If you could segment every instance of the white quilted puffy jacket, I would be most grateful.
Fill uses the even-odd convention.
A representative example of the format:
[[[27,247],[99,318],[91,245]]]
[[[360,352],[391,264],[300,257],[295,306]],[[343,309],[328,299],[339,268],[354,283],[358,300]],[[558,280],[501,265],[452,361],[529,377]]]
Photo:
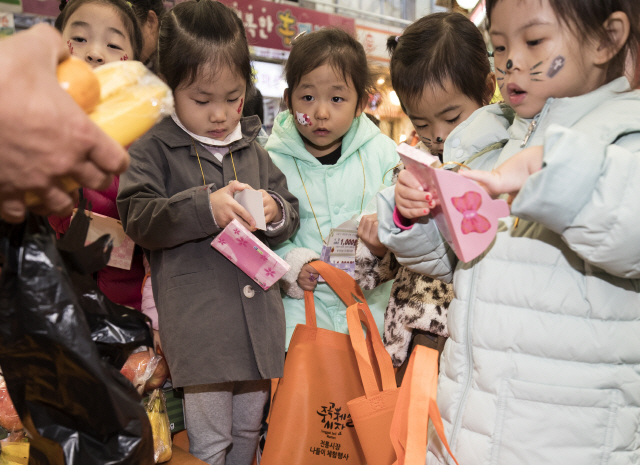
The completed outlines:
[[[460,465],[613,465],[640,464],[640,91],[629,92],[625,77],[581,97],[549,100],[532,128],[531,121],[505,118],[497,104],[479,110],[449,136],[445,145],[445,161],[468,162],[472,168],[490,170],[519,151],[528,129],[532,130],[526,146],[544,145],[544,168],[530,177],[512,204],[512,213],[522,219],[514,230],[514,216],[502,220],[495,240],[483,255],[467,264],[457,260],[431,221],[403,231],[393,224],[393,187],[380,193],[378,209],[381,241],[395,252],[402,266],[453,283],[455,296],[448,313],[450,337],[444,350],[439,381],[438,400],[447,436]],[[435,435],[431,433],[427,464],[452,463]],[[507,145],[471,159],[483,148],[497,142]]]

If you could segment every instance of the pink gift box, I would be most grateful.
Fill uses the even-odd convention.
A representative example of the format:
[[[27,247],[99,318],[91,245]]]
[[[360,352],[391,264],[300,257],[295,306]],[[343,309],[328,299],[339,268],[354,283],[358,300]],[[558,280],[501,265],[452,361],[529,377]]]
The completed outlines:
[[[508,204],[503,200],[491,198],[479,184],[452,171],[435,168],[439,163],[438,158],[402,143],[397,149],[405,166],[420,182],[425,190],[431,192],[438,205],[430,211],[441,233],[459,258],[465,262],[469,262],[484,252],[492,242],[497,232],[499,218],[509,216],[510,212]]]
[[[265,290],[269,289],[275,283],[290,269],[289,265],[236,220],[233,220],[213,241],[211,245],[239,268]]]

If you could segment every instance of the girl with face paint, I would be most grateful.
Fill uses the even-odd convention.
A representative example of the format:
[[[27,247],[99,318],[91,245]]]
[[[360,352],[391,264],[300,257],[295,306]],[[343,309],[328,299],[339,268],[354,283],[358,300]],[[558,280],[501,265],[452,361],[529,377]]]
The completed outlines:
[[[444,145],[444,161],[462,163],[473,169],[460,174],[481,183],[491,195],[507,194],[511,199],[511,216],[500,220],[496,237],[484,253],[470,263],[460,262],[450,250],[429,214],[429,206],[418,184],[404,192],[382,193],[378,209],[381,242],[394,251],[399,262],[412,270],[453,283],[454,297],[447,312],[450,337],[443,352],[438,401],[447,436],[456,457],[462,462],[507,465],[633,463],[640,460],[639,430],[640,348],[638,310],[640,306],[640,182],[640,92],[632,90],[624,69],[635,69],[640,41],[640,3],[636,0],[486,0],[498,82],[509,107],[492,104],[477,111],[451,133]],[[427,465],[449,463],[434,437],[429,443]]]
[[[289,238],[298,227],[297,199],[288,191],[285,177],[256,139],[262,124],[257,116],[241,117],[245,99],[253,93],[251,61],[245,29],[235,11],[221,3],[208,0],[189,0],[178,4],[164,15],[159,31],[158,52],[158,70],[173,92],[175,112],[160,122],[130,148],[131,167],[122,177],[118,197],[118,206],[126,233],[146,251],[149,261],[161,346],[169,364],[173,385],[184,388],[185,421],[189,423],[190,453],[211,465],[250,464],[255,454],[264,406],[268,399],[269,379],[282,375],[284,359],[284,310],[278,285],[264,290],[210,244],[234,219],[271,247]],[[266,230],[256,230],[256,220],[234,197],[234,193],[248,189],[258,191],[262,200]]]
[[[297,324],[305,322],[304,290],[314,291],[318,326],[347,334],[346,307],[332,289],[317,280],[318,274],[308,263],[320,257],[324,242],[331,230],[355,216],[359,221],[357,253],[368,257],[377,264],[386,256],[386,248],[378,241],[376,214],[363,215],[369,205],[375,205],[375,197],[382,184],[391,185],[392,174],[384,175],[400,162],[395,145],[364,113],[372,86],[372,78],[363,46],[346,31],[329,28],[302,35],[294,40],[291,52],[285,67],[285,74],[288,86],[284,96],[289,110],[278,115],[266,146],[274,162],[286,176],[292,193],[300,200],[301,226],[294,237],[273,249],[292,266],[283,279],[287,347]],[[365,297],[381,331],[383,319],[391,288],[389,281],[372,290],[365,290]]]

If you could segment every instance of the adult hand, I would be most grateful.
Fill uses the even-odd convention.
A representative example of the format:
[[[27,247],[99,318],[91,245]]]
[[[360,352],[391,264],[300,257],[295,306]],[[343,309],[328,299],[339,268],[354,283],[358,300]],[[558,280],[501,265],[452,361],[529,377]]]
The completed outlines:
[[[251,231],[256,231],[255,221],[248,211],[234,199],[234,193],[252,188],[248,185],[234,180],[228,185],[210,194],[210,201],[214,218],[220,228],[224,228],[232,221],[236,219],[244,226]]]
[[[404,218],[411,219],[422,217],[428,215],[430,211],[436,204],[431,193],[427,191],[425,192],[419,181],[407,170],[402,170],[399,175],[397,183],[395,187],[395,198],[396,206],[399,212]]]
[[[114,174],[120,174],[128,167],[129,159],[127,152],[97,127],[59,84],[56,77],[56,66],[69,55],[59,33],[49,26],[42,24],[0,41],[0,100],[2,104],[0,108],[0,164],[0,217],[11,222],[22,222],[26,212],[24,197],[27,190],[37,194],[43,203],[32,211],[38,214],[68,215],[75,204],[74,197],[65,191],[61,178],[69,177],[81,185],[98,190],[107,189]]]
[[[379,258],[383,258],[388,249],[380,241],[378,235],[378,230],[379,222],[378,224],[377,214],[372,214],[363,216],[359,223],[358,232],[358,236],[360,239],[371,252],[374,255]]]
[[[260,191],[262,194],[264,211],[265,215],[265,222],[268,224],[274,222],[278,222],[282,220],[283,214],[281,209],[279,205],[269,193],[261,189]]]
[[[314,291],[316,287],[319,274],[315,268],[308,264],[304,264],[301,270],[298,277],[297,282],[300,288],[306,291]]]

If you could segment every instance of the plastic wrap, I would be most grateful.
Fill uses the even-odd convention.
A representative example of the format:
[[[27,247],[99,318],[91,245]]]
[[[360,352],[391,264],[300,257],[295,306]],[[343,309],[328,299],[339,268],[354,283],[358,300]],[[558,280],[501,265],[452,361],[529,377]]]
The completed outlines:
[[[0,426],[10,434],[21,431],[23,427],[22,423],[15,408],[7,389],[4,377],[0,375]]]
[[[164,117],[171,114],[173,110],[173,99],[171,89],[140,62],[131,60],[114,62],[103,65],[93,70],[81,60],[72,57],[58,65],[58,81],[101,129],[123,146],[127,147],[146,132],[157,122]],[[28,207],[34,207],[42,203],[40,197],[31,191],[25,194],[25,202]],[[72,178],[61,178],[60,183],[68,193],[80,187]]]
[[[108,361],[112,358],[100,350],[94,341],[86,315],[92,314],[87,302],[98,305],[104,301],[95,282],[93,292],[100,298],[93,300],[82,298],[83,293],[76,290],[76,276],[108,261],[110,249],[107,237],[86,247],[72,243],[73,231],[90,221],[85,215],[78,215],[72,222],[64,242],[59,247],[46,219],[29,214],[25,223],[18,225],[0,224],[0,249],[7,259],[0,280],[0,362],[11,398],[31,441],[29,464],[77,465],[130,464],[147,465],[153,463],[153,441],[151,427],[137,391]],[[120,345],[117,358],[128,358],[127,348]],[[137,313],[121,306],[121,316]],[[110,325],[109,319],[106,315],[102,323]],[[147,344],[151,344],[151,337],[147,330]]]
[[[127,60],[114,62],[99,67],[93,70],[100,84],[100,101],[93,111],[88,115],[103,130],[123,146],[128,146],[147,131],[159,120],[173,111],[173,103],[172,94],[168,86],[150,71],[140,62]]]
[[[153,390],[162,387],[167,378],[168,372],[168,368],[166,362],[163,357],[159,355],[151,356],[147,350],[135,353],[130,356],[120,372],[130,381],[141,395],[145,392]]]
[[[163,463],[169,461],[172,456],[172,447],[170,425],[168,415],[166,409],[166,401],[163,393],[161,389],[155,389],[152,393],[146,407],[147,414],[152,427],[154,444],[154,457],[155,463]]]

